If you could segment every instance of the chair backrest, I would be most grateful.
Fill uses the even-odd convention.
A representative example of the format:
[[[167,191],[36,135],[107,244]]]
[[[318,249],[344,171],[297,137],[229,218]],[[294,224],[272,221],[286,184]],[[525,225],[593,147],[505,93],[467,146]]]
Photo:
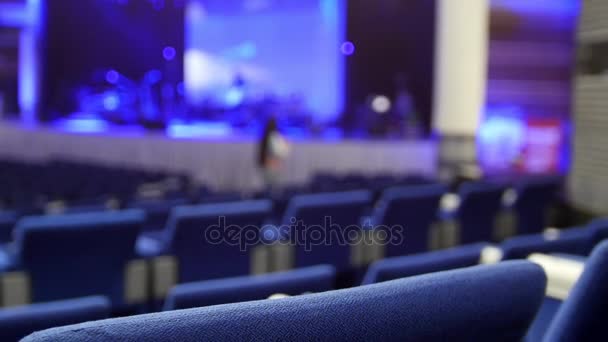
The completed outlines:
[[[553,255],[534,253],[527,259],[538,264],[543,268],[547,277],[547,283],[546,296],[536,316],[527,333],[526,340],[533,341],[542,341],[545,334],[561,304],[566,299],[583,272],[585,262],[585,258],[580,257],[567,254]]]
[[[274,294],[299,295],[309,292],[313,293],[333,290],[337,271],[330,265],[321,265],[296,270],[260,275],[213,280],[179,285],[174,287],[170,292],[165,302],[165,310],[172,310],[198,307],[265,299]]]
[[[374,262],[368,269],[364,277],[362,284],[364,285],[430,273],[449,270],[477,265],[480,262],[482,249],[487,246],[486,242],[458,247],[413,255],[404,256],[385,259]]]
[[[161,230],[167,225],[168,219],[171,211],[174,207],[187,204],[187,200],[182,198],[177,198],[175,199],[153,199],[135,200],[130,203],[128,207],[144,210],[146,213],[146,221],[144,225],[144,230],[150,231]]]
[[[503,254],[502,260],[519,259],[527,258],[531,253],[546,253],[544,254],[559,253],[584,255],[590,239],[590,230],[587,228],[573,228],[567,230],[557,231],[553,233],[548,233],[513,237],[503,242],[500,246]]]
[[[385,190],[382,195],[379,204],[374,211],[373,218],[374,225],[381,225],[388,228],[398,226],[403,227],[402,232],[405,238],[403,239],[401,244],[390,243],[385,246],[385,256],[390,257],[422,252],[426,252],[428,245],[430,228],[432,223],[437,219],[437,213],[441,198],[447,189],[444,185],[426,185],[393,187]]]
[[[260,230],[272,211],[272,203],[269,199],[237,202],[174,207],[169,218],[168,228],[165,232],[168,246],[168,252],[177,257],[178,263],[179,283],[188,282],[233,276],[246,275],[250,273],[250,253],[260,241]]]
[[[587,250],[587,255],[591,253],[595,246],[596,246],[602,241],[608,238],[608,218],[600,218],[592,221],[588,226],[588,228],[591,232],[591,236]]]
[[[108,318],[110,314],[110,304],[107,298],[100,296],[89,297],[59,301],[35,304],[5,309],[0,309],[0,340],[5,341],[16,341],[34,332],[51,328]]]
[[[546,277],[539,266],[526,261],[516,261],[432,274],[348,289],[280,299],[239,303],[121,318],[57,328],[35,333],[27,337],[24,341],[80,341],[102,336],[111,336],[115,339],[134,340],[197,341],[206,340],[292,340],[296,341],[377,340],[414,340],[418,341],[453,340],[470,340],[514,341],[522,338],[544,295]]]
[[[31,302],[38,302],[95,295],[106,295],[115,305],[123,304],[125,283],[125,270],[127,265],[134,257],[136,240],[145,217],[144,212],[137,210],[126,210],[128,211],[31,217],[21,218],[16,227],[17,259],[18,267],[28,273],[31,283]]]
[[[339,271],[350,267],[350,245],[346,231],[352,230],[357,232],[361,225],[361,218],[365,211],[370,205],[372,194],[368,191],[361,190],[344,192],[311,194],[294,196],[289,203],[283,218],[283,225],[289,227],[290,236],[295,245],[295,267],[302,267],[323,264],[333,264]]]
[[[542,232],[546,227],[547,209],[556,198],[559,189],[561,184],[561,179],[557,177],[545,177],[541,179],[533,179],[524,181],[517,185],[517,199],[514,206],[517,214],[517,234],[532,234]]]
[[[501,208],[502,204],[502,197],[505,189],[504,185],[479,182],[469,182],[461,185],[459,193],[461,201],[458,211],[457,217],[460,225],[460,243],[465,244],[484,241],[492,241],[493,237],[493,230],[495,219]]]
[[[587,261],[583,272],[573,289],[556,314],[545,336],[545,341],[581,341],[604,340],[608,339],[608,332],[605,325],[608,314],[608,290],[606,286],[608,282],[608,241],[604,241],[595,248]]]

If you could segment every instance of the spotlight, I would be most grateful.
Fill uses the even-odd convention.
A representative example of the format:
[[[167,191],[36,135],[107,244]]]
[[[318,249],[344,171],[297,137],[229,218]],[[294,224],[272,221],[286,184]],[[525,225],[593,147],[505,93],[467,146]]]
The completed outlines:
[[[392,105],[390,100],[387,96],[381,95],[379,95],[374,97],[371,103],[371,107],[373,111],[380,114],[384,114],[390,110]]]
[[[120,75],[119,74],[116,70],[108,70],[105,76],[106,81],[111,84],[115,84],[118,83]]]
[[[168,46],[163,49],[163,56],[166,61],[170,61],[174,59],[176,55],[176,49],[170,46]]]
[[[118,109],[120,105],[120,100],[119,96],[115,93],[111,92],[112,93],[106,93],[103,99],[103,106],[105,110],[110,111],[114,111]]]
[[[348,41],[345,42],[341,44],[341,51],[343,55],[349,56],[355,53],[355,46],[352,42]]]

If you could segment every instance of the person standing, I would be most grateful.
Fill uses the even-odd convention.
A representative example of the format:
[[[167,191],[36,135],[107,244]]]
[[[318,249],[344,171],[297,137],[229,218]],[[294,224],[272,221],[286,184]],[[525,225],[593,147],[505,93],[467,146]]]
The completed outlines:
[[[269,119],[266,125],[261,139],[259,144],[258,165],[262,173],[267,191],[273,193],[277,191],[279,177],[283,161],[289,153],[289,145],[287,141],[279,131],[276,119],[273,117]]]

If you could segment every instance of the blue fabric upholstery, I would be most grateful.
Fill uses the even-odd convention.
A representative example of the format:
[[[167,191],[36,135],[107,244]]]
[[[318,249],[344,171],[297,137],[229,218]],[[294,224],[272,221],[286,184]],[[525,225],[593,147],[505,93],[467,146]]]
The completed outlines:
[[[593,221],[587,226],[590,231],[591,236],[590,238],[590,242],[587,249],[587,255],[591,253],[595,246],[599,244],[602,240],[608,239],[608,218],[601,218]]]
[[[361,225],[360,221],[373,196],[370,191],[352,191],[348,192],[325,193],[294,196],[290,202],[283,218],[283,226],[289,226],[290,239],[296,244],[295,259],[295,267],[302,267],[323,264],[332,264],[340,271],[350,268],[350,244],[340,240],[349,238],[343,232],[353,227],[357,233]],[[309,243],[310,251],[306,250],[306,243]]]
[[[461,185],[459,193],[461,201],[460,205],[457,211],[456,216],[460,224],[460,243],[463,244],[486,241],[492,241],[493,237],[493,229],[496,217],[502,206],[502,198],[505,188],[503,185],[478,182],[469,182]]]
[[[348,289],[274,300],[248,302],[174,311],[94,322],[52,329],[35,333],[25,338],[24,342],[45,341],[119,340],[126,341],[224,341],[240,340],[265,341],[289,340],[298,341],[339,341],[354,340],[401,341],[405,340],[420,341],[452,340],[457,341],[514,341],[522,338],[539,306],[544,295],[546,279],[541,267],[526,261],[517,261],[443,272]]]
[[[535,318],[528,330],[526,337],[526,341],[535,342],[544,340],[543,338],[552,322],[553,318],[554,318],[556,313],[559,309],[563,301],[553,298],[549,297],[545,297],[541,306],[537,313]]]
[[[334,267],[327,265],[321,265],[297,270],[254,276],[230,278],[178,285],[171,290],[165,302],[165,310],[172,310],[248,301],[265,299],[274,294],[300,295],[306,292],[322,292],[334,289],[336,274]]]
[[[485,243],[478,243],[444,250],[429,252],[421,254],[390,258],[377,261],[372,264],[368,269],[362,283],[363,285],[381,282],[389,280],[454,269],[477,265],[480,260],[480,255],[483,248],[488,245]]]
[[[250,259],[249,255],[252,247],[261,241],[260,231],[265,221],[272,212],[272,202],[268,200],[255,200],[228,203],[208,204],[189,206],[178,206],[172,210],[167,228],[161,233],[159,244],[151,254],[156,255],[164,254],[176,256],[179,263],[179,283],[234,276],[246,275],[250,273]],[[139,243],[138,247],[141,251],[143,245]],[[251,243],[246,245],[239,245],[246,242]],[[209,240],[213,237],[216,241]]]
[[[585,265],[583,273],[555,316],[545,336],[545,341],[599,341],[608,339],[608,331],[606,327],[606,317],[608,317],[608,290],[606,286],[608,282],[608,241],[604,241],[595,248]]]
[[[527,258],[531,253],[543,253],[545,254],[560,253],[584,255],[590,240],[590,232],[588,228],[574,228],[561,231],[559,235],[554,238],[548,239],[544,234],[540,234],[523,236],[517,236],[504,241],[500,246],[503,253],[503,260]]]
[[[137,210],[127,210],[129,211],[29,217],[21,219],[16,226],[16,249],[14,253],[15,268],[28,272],[31,282],[31,294],[33,302],[41,302],[94,295],[106,295],[114,305],[123,305],[124,278],[125,268],[128,262],[134,258],[135,244],[140,229],[144,220],[144,212]]]
[[[532,179],[520,182],[517,186],[517,199],[514,206],[517,216],[517,233],[521,235],[539,233],[543,231],[546,227],[546,216],[548,208],[556,198],[559,189],[561,185],[561,178],[548,176],[546,177]]]
[[[146,213],[146,221],[144,225],[144,230],[149,231],[158,231],[163,229],[166,225],[172,208],[181,205],[187,204],[187,200],[179,198],[180,199],[167,199],[169,200],[161,199],[139,200],[134,201],[129,204],[129,208],[135,208],[144,210]]]
[[[0,244],[9,242],[12,240],[13,236],[12,237],[13,230],[18,218],[16,213],[14,212],[0,211]]]
[[[35,304],[24,306],[4,309],[0,309],[0,340],[5,341],[16,341],[36,331],[67,325],[108,318],[110,313],[110,303],[105,297],[99,296]]]
[[[399,226],[403,228],[402,232],[405,236],[401,243],[390,243],[385,246],[385,256],[390,257],[423,252],[427,250],[429,238],[430,226],[436,219],[441,197],[447,190],[445,186],[441,185],[421,185],[417,186],[407,186],[390,188],[384,191],[379,203],[374,212],[373,217],[373,224],[388,227],[392,227]]]

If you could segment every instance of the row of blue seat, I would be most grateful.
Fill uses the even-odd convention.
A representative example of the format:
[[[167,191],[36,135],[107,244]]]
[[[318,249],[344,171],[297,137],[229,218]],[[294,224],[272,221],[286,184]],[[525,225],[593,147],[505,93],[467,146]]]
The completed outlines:
[[[544,233],[518,236],[506,240],[499,245],[495,245],[485,242],[466,245],[443,250],[424,253],[408,256],[396,257],[377,261],[370,265],[362,284],[368,284],[428,273],[476,265],[480,263],[490,263],[507,260],[524,259],[533,253],[541,253],[552,254],[556,253],[587,256],[597,244],[608,238],[608,219],[597,219],[585,226],[556,231],[548,231]]]
[[[155,172],[82,163],[70,161],[54,160],[44,163],[27,163],[5,160],[1,160],[0,165],[0,205],[4,204],[15,210],[27,213],[36,212],[42,201],[64,200],[77,206],[85,206],[91,203],[99,203],[101,199],[110,197],[123,198],[129,198],[135,194],[139,186],[149,183],[161,182],[171,178],[177,182],[175,190],[179,192],[184,190],[191,181],[186,176],[178,174],[171,174],[163,172]]]
[[[165,304],[165,310],[171,310],[263,299],[275,293],[282,293],[290,295],[296,295],[308,292],[321,292],[333,289],[336,272],[332,266],[318,266],[293,271],[253,277],[243,277],[208,281],[179,285],[172,289]],[[488,244],[476,244],[443,251],[389,259],[378,262],[371,266],[363,284],[368,284],[452,269],[473,266],[481,262],[492,262],[498,260],[484,260],[484,250]],[[565,232],[564,237],[571,245],[568,250],[563,248],[564,244],[555,244],[561,237],[534,236],[514,238],[501,245],[502,261],[517,257],[525,257],[532,252],[557,252],[574,251],[584,253],[608,232],[608,220],[597,220],[585,228],[578,228]],[[528,334],[533,337],[543,336],[558,308],[553,303],[551,299],[545,299],[542,308]],[[595,252],[608,259],[608,246],[606,246],[603,253]],[[43,306],[34,306],[34,315],[39,313]],[[593,269],[592,276],[597,277],[597,269]],[[541,318],[547,320],[548,316],[548,322],[537,323]],[[570,238],[575,235],[579,235],[578,241]],[[16,325],[16,330],[23,330],[22,326]],[[585,291],[579,290],[579,295],[583,295]],[[514,254],[509,252],[516,249]],[[27,311],[23,308],[18,310]]]
[[[544,268],[527,261],[504,261],[493,265],[477,266],[416,276],[348,289],[273,300],[241,302],[245,300],[264,298],[271,292],[262,285],[285,281],[285,274],[266,276],[262,279],[213,281],[181,287],[183,295],[208,307],[97,321],[36,332],[23,341],[76,341],[111,337],[122,340],[138,340],[189,341],[213,339],[230,340],[254,339],[275,340],[430,340],[511,340],[550,341],[603,340],[608,336],[602,323],[607,309],[608,292],[604,286],[608,276],[608,241],[596,247],[585,263],[585,268],[566,299],[555,311],[543,332],[532,333],[539,315],[543,315],[548,285]],[[0,314],[0,325],[7,328],[3,332],[19,337],[31,331],[17,325],[5,325]],[[28,317],[36,323],[48,316],[37,307],[30,312],[22,314],[20,318]],[[214,297],[222,298],[226,293],[235,304],[217,306]],[[332,270],[319,267],[311,271],[319,277],[327,277]],[[177,299],[168,300],[168,309],[187,307]],[[92,313],[100,308],[89,303]]]
[[[268,340],[405,340],[433,340],[447,338],[471,340],[488,339],[511,340],[523,337],[526,329],[543,297],[545,284],[545,278],[541,268],[529,262],[516,262],[429,275],[368,286],[272,300],[253,301],[184,310],[180,310],[84,323],[37,332],[27,337],[23,341],[74,341],[107,339],[133,341]],[[6,326],[5,334],[20,337],[24,331],[22,326]],[[37,310],[31,313],[30,317],[46,317]],[[513,306],[514,298],[520,299],[523,304]],[[58,312],[57,319],[71,314]],[[99,309],[89,303],[90,311]],[[469,329],[472,324],[478,325],[478,329]],[[490,305],[485,301],[493,297]],[[65,302],[54,305],[66,306]],[[499,282],[504,286],[494,286]]]
[[[249,274],[251,269],[250,251],[228,243],[219,244],[206,240],[204,234],[207,228],[218,224],[218,217],[225,217],[225,225],[262,227],[272,208],[272,202],[267,200],[195,206],[182,206],[174,208],[167,228],[158,234],[138,235],[146,216],[143,212],[135,210],[94,214],[63,215],[25,218],[17,225],[15,243],[3,249],[0,255],[0,272],[21,271],[29,285],[29,301],[38,302],[92,294],[106,294],[115,306],[122,306],[134,301],[142,301],[149,296],[150,289],[142,285],[136,300],[128,299],[125,289],[129,279],[125,270],[139,270],[140,278],[149,279],[147,264],[138,263],[138,258],[172,257],[177,265],[171,272],[176,272],[171,283],[176,283]],[[333,224],[343,227],[357,225],[372,197],[366,190],[342,193],[295,196],[287,208],[283,221],[287,226],[293,217],[309,226],[323,224],[326,216],[330,216]],[[374,214],[375,223],[388,225],[411,221],[407,226],[407,237],[402,245],[389,247],[402,252],[392,252],[388,254],[404,254],[421,251],[422,238],[416,238],[427,234],[428,227],[418,226],[414,213],[422,215],[424,211],[415,204],[424,202],[424,195],[434,197],[430,206],[435,207],[444,189],[438,185],[389,189]],[[350,245],[336,243],[314,247],[312,251],[307,251],[305,244],[295,245],[295,268],[330,263],[342,272],[350,268]],[[254,229],[253,240],[263,242],[262,231]],[[472,198],[487,188],[475,191],[465,186],[464,194],[473,194]],[[153,267],[154,277],[160,273]],[[164,291],[155,295],[164,298]],[[424,223],[431,222],[429,217]]]

